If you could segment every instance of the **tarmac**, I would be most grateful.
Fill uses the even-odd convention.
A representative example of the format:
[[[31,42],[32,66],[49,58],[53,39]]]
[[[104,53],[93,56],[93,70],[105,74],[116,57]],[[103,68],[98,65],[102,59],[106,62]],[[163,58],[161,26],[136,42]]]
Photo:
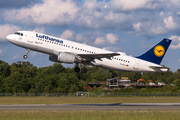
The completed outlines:
[[[137,111],[135,110],[141,111],[158,110],[180,110],[180,103],[114,103],[112,104],[36,104],[18,105],[0,105],[0,110],[2,111],[19,110],[17,111],[32,110],[43,110],[48,111],[48,110],[52,111],[53,110],[62,111],[66,111],[83,110],[108,110],[106,111],[113,110],[130,111]]]

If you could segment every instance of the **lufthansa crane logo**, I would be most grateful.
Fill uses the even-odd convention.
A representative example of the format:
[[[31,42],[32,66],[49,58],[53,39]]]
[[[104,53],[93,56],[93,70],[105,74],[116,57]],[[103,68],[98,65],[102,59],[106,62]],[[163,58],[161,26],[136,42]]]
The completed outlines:
[[[154,54],[158,57],[160,57],[164,55],[165,51],[164,47],[161,45],[157,45],[154,49]]]

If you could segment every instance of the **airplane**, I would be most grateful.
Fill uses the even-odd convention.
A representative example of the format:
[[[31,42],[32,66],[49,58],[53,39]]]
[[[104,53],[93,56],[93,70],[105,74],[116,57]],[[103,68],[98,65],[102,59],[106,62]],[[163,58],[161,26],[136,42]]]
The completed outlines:
[[[140,72],[165,72],[169,70],[170,69],[169,67],[165,67],[161,65],[160,64],[172,40],[167,39],[165,38],[149,50],[143,54],[137,57],[135,57],[129,56],[122,52],[113,52],[108,50],[102,49],[87,45],[67,40],[40,33],[33,31],[18,31],[13,34],[8,35],[6,38],[9,42],[15,45],[22,47],[26,49],[26,54],[22,57],[27,60],[27,56],[29,52],[29,50],[31,50],[47,54],[49,55],[49,60],[54,62],[71,64],[76,63],[76,65],[74,69],[75,72],[80,72],[85,73],[87,72],[86,65],[91,65],[105,68],[118,71]],[[83,64],[84,66],[81,70],[78,66],[78,64]]]

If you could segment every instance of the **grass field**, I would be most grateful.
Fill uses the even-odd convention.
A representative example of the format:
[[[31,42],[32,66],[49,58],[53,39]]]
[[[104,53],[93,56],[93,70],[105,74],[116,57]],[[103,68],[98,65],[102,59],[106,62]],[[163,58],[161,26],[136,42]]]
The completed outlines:
[[[80,111],[74,110],[76,111],[0,111],[0,119],[7,120],[176,120],[180,119],[179,114],[180,116],[180,112],[179,110],[171,111],[122,111],[94,111],[96,110],[88,111]],[[180,101],[180,97],[98,97],[91,98],[83,97],[0,97],[0,105],[17,104],[78,104],[99,103],[179,103]]]
[[[180,97],[93,97],[95,98],[89,97],[91,98],[85,97],[0,97],[0,105],[17,104],[80,104],[97,103],[179,103],[180,101]]]
[[[1,119],[6,120],[178,120],[179,118],[180,111],[0,111],[0,113]]]

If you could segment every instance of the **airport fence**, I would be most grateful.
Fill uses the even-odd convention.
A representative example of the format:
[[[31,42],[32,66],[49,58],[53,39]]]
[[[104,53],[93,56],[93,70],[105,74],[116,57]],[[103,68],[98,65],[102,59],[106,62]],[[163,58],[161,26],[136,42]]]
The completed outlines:
[[[22,97],[41,97],[39,96],[46,97],[180,97],[180,93],[101,93],[85,92],[77,92],[75,93],[0,93],[0,97],[19,97],[17,96]]]

